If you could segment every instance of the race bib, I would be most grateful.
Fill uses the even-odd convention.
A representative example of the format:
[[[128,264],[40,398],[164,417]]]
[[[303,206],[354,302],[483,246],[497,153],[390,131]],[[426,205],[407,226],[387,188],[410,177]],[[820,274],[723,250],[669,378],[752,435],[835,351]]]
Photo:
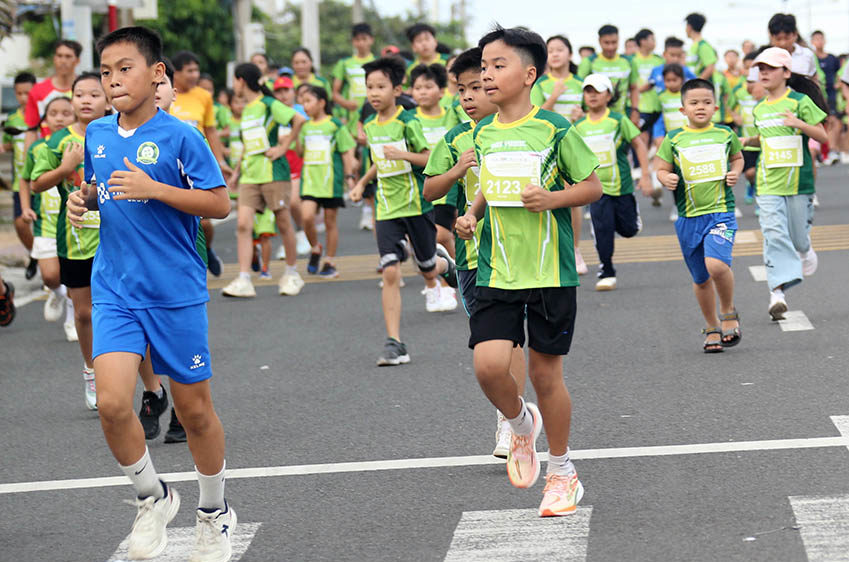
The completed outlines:
[[[480,166],[473,166],[468,169],[465,175],[464,184],[466,199],[466,211],[470,208],[477,194],[480,190]]]
[[[41,193],[41,208],[44,213],[54,215],[59,214],[61,207],[61,197],[57,187],[53,187],[48,190]]]
[[[244,145],[241,140],[235,141],[235,140],[230,142],[230,156],[231,164],[236,165],[241,159],[244,153]]]
[[[423,134],[431,149],[443,138],[447,131],[446,127],[438,127],[434,128],[427,128],[423,129]]]
[[[261,119],[257,119],[250,121],[243,121],[241,124],[241,135],[244,146],[244,155],[249,156],[265,153],[270,147],[270,144],[267,133]]]
[[[354,99],[362,98],[366,97],[366,91],[365,70],[360,66],[356,67],[350,67],[346,69],[349,86],[349,98]]]
[[[377,168],[377,174],[379,178],[390,177],[412,172],[412,168],[410,162],[403,160],[389,160],[384,157],[384,147],[393,147],[403,151],[407,151],[407,147],[405,139],[398,141],[371,145],[373,155],[373,159]]]
[[[724,180],[727,170],[727,160],[724,144],[713,144],[683,148],[679,148],[680,165],[683,177],[686,183],[699,183]]]
[[[86,211],[82,218],[82,227],[84,228],[99,229],[101,222],[100,211]]]
[[[305,145],[303,161],[304,165],[325,165],[331,163],[331,142],[329,137],[324,135],[309,135],[305,137]]]
[[[521,194],[526,185],[531,184],[540,185],[541,157],[539,153],[526,151],[500,152],[489,154],[484,157],[480,173],[480,187],[489,205],[511,207],[522,207]]]
[[[687,123],[687,118],[679,111],[675,110],[664,113],[664,122],[667,132],[684,127]]]
[[[616,162],[616,148],[614,142],[614,133],[594,135],[583,137],[586,144],[595,154],[599,161],[599,167],[603,168],[613,166]]]
[[[761,137],[762,153],[766,168],[795,167],[801,167],[803,163],[803,154],[802,137],[797,135],[789,136],[767,137]]]

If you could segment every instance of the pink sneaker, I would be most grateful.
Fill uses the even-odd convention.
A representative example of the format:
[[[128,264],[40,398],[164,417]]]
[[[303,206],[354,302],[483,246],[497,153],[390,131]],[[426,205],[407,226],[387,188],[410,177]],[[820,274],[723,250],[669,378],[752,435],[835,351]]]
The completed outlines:
[[[527,435],[520,435],[512,434],[510,448],[507,460],[507,469],[509,480],[514,487],[521,488],[529,488],[537,481],[540,471],[540,462],[535,447],[536,442],[542,430],[542,417],[536,405],[532,403],[526,403],[527,408],[533,418],[533,431]]]
[[[583,487],[576,473],[572,472],[570,475],[550,474],[546,476],[546,485],[543,492],[544,496],[539,508],[539,517],[545,517],[562,516],[574,514],[584,492]]]

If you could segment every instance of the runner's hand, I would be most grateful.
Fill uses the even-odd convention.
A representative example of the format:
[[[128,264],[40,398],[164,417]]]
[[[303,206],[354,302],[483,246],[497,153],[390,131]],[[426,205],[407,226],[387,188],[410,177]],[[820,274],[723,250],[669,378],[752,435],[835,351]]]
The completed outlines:
[[[62,158],[61,166],[62,164],[67,170],[72,171],[76,169],[84,160],[84,147],[82,144],[75,142],[71,142],[66,145]]]
[[[739,173],[733,171],[729,171],[726,175],[726,183],[729,187],[733,187],[738,182],[739,178]]]
[[[468,213],[458,218],[455,222],[455,231],[458,237],[465,240],[469,240],[473,238],[477,225],[477,219],[473,214]]]
[[[71,192],[68,197],[66,205],[67,209],[67,216],[70,223],[77,228],[82,228],[83,215],[88,211],[87,202],[94,194],[95,190],[90,184],[83,182],[78,190]]]
[[[665,187],[670,190],[674,190],[677,189],[679,178],[677,174],[671,173],[666,173],[662,178],[658,174],[658,178]]]
[[[528,184],[523,191],[521,195],[521,200],[524,206],[528,211],[535,212],[540,212],[550,210],[550,203],[551,193],[536,185],[532,184]]]
[[[126,157],[124,157],[124,164],[129,170],[114,170],[107,183],[110,186],[108,190],[113,200],[125,200],[129,199],[140,200],[157,199],[157,184],[142,170],[135,165]]]

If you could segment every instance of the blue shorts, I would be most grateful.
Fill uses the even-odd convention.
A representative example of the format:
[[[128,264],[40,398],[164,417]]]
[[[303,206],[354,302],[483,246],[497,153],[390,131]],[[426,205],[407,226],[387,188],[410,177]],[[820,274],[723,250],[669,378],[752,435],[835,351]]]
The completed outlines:
[[[114,352],[125,352],[134,353],[144,358],[146,349],[149,344],[153,369],[156,374],[164,375],[181,384],[191,384],[209,379],[212,375],[211,360],[208,343],[208,323],[206,303],[179,308],[164,308],[130,309],[116,304],[94,304],[92,308],[93,346],[92,357]]]
[[[457,270],[458,287],[463,305],[468,317],[471,317],[477,305],[477,291],[476,280],[477,268],[469,270]]]
[[[695,217],[679,217],[675,224],[676,231],[684,259],[695,283],[701,284],[707,281],[710,277],[705,264],[705,258],[710,257],[722,261],[731,267],[732,261],[732,251],[737,229],[737,223],[733,212],[707,214]]]

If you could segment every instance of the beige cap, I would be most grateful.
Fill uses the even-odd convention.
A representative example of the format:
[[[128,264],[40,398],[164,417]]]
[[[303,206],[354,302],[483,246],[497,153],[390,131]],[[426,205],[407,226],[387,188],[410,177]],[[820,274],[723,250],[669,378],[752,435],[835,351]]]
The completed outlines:
[[[754,61],[753,66],[762,63],[775,68],[785,68],[788,70],[792,70],[792,56],[787,50],[777,47],[770,47],[757,56]]]
[[[582,89],[590,86],[600,93],[606,90],[612,94],[614,93],[614,89],[612,83],[608,77],[602,74],[589,74],[584,80],[582,84]]]

